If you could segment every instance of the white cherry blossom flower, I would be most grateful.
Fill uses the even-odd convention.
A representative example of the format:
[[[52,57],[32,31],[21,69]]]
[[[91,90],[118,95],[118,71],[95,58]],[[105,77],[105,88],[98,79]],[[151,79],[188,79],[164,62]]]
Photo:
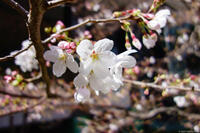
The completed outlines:
[[[189,103],[184,96],[175,96],[177,97],[173,97],[175,98],[173,99],[175,103],[176,103],[178,107],[188,107],[189,105]]]
[[[137,52],[136,50],[129,50],[127,51],[126,51],[118,55],[117,56],[117,60],[115,65],[111,68],[111,72],[114,76],[115,81],[121,85],[123,85],[122,78],[123,80],[122,76],[122,72],[123,68],[131,68],[135,66],[136,64],[136,59],[134,57],[130,56],[129,55],[129,54]]]
[[[90,73],[94,73],[97,77],[106,77],[107,74],[105,74],[109,71],[108,68],[115,64],[116,59],[116,55],[112,52],[110,50],[112,49],[113,45],[113,41],[108,39],[104,39],[100,40],[93,45],[89,40],[83,40],[78,46],[76,51],[80,57],[81,61],[80,65],[80,69],[79,72],[87,77]]]
[[[154,33],[150,35],[148,34],[143,36],[143,43],[147,49],[153,48],[155,46],[157,39],[157,35]]]
[[[116,82],[113,78],[113,76],[110,72],[109,68],[115,64],[116,64],[116,56],[113,52],[109,51],[112,49],[113,45],[113,41],[112,41],[108,39],[102,39],[97,42],[93,45],[89,40],[84,40],[79,44],[77,48],[77,52],[81,59],[79,72],[80,72],[74,80],[74,83],[77,89],[78,88],[88,86],[97,92],[107,93],[111,90],[115,90],[115,89],[120,87],[120,84]]]
[[[74,59],[72,55],[67,53],[67,52],[64,51],[60,48],[56,46],[50,46],[50,50],[46,51],[44,54],[44,56],[45,60],[50,61],[54,63],[53,66],[53,74],[58,77],[63,76],[61,75],[65,73],[67,66],[72,72],[77,73],[78,69],[78,65],[76,61]]]
[[[31,72],[34,69],[38,69],[38,62],[35,57],[36,57],[36,52],[34,47],[32,45],[28,50],[22,53],[15,57],[15,64],[20,66],[20,68],[23,72],[27,72],[27,71]],[[29,40],[26,40],[22,42],[22,49],[24,49],[28,47],[31,43]],[[12,51],[11,55],[16,53],[17,51],[13,52]]]
[[[166,25],[168,16],[171,14],[170,11],[171,10],[165,9],[158,11],[155,15],[153,19],[147,22],[148,27],[153,30],[155,30],[159,33],[161,31],[161,27],[162,28]]]

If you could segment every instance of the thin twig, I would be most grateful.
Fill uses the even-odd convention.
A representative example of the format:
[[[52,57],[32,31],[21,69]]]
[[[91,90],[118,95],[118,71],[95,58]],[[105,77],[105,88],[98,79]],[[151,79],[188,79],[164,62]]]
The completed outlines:
[[[25,82],[32,82],[38,80],[42,77],[42,72],[38,72],[40,73],[36,76],[32,78],[24,79]]]
[[[26,21],[28,17],[27,18],[28,12],[29,11],[27,11],[18,3],[13,0],[2,0],[3,2],[7,4],[14,9],[21,15],[22,15],[22,16]]]
[[[171,114],[176,113],[181,116],[183,116],[189,119],[190,120],[200,120],[200,115],[198,114],[188,113],[181,110],[175,107],[159,107],[161,108],[156,108],[152,110],[145,113],[145,112],[140,113],[138,112],[134,112],[130,111],[129,114],[131,116],[137,119],[150,119],[161,113],[165,113],[164,112],[168,114]]]
[[[36,104],[35,104],[25,107],[21,109],[10,111],[6,111],[0,114],[0,117],[11,115],[21,112],[25,112],[43,103],[46,99],[46,97],[41,98]]]
[[[164,87],[166,86],[157,85],[153,83],[146,83],[141,81],[137,81],[125,79],[123,81],[128,83],[132,83],[131,84],[145,88],[148,87],[157,89],[162,90],[169,88],[171,89],[183,91],[193,91],[200,92],[200,89],[195,89],[187,87],[174,86],[170,86]]]
[[[124,20],[128,20],[131,19],[132,15],[130,15],[123,17],[119,18],[115,18],[101,19],[88,19],[80,23],[70,27],[63,29],[59,31],[54,34],[52,34],[49,38],[45,39],[42,43],[44,44],[49,42],[49,41],[55,37],[55,35],[60,34],[64,32],[71,31],[83,26],[89,23],[94,23],[92,24],[101,23],[105,23],[116,22],[114,21],[120,22]]]
[[[48,4],[47,9],[49,9],[57,7],[67,3],[74,3],[78,1],[76,0],[51,0],[53,1],[49,1]]]
[[[31,43],[28,47],[21,50],[12,55],[10,55],[3,57],[0,58],[0,62],[3,62],[14,59],[15,57],[24,52],[28,50],[32,45]]]
[[[10,97],[14,97],[24,98],[31,99],[39,99],[43,96],[36,96],[25,94],[24,93],[18,94],[10,92],[0,89],[0,94],[12,96]]]

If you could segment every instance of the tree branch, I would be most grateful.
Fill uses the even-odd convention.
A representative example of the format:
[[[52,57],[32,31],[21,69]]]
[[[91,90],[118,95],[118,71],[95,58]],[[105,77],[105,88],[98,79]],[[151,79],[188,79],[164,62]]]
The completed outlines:
[[[28,12],[29,11],[27,11],[19,4],[13,0],[2,0],[2,1],[14,9],[21,15],[22,15],[22,16],[26,21],[28,17],[27,18]]]
[[[83,26],[89,23],[94,23],[92,24],[100,23],[104,23],[117,22],[115,21],[120,22],[124,20],[128,20],[132,18],[132,15],[130,15],[123,17],[119,18],[115,18],[103,19],[88,19],[84,21],[83,22],[67,28],[63,29],[59,31],[54,34],[53,34],[48,38],[41,42],[44,44],[47,43],[52,39],[53,39],[55,35],[60,34],[64,32],[71,31]]]
[[[0,62],[3,62],[14,59],[16,56],[28,50],[33,44],[30,44],[28,47],[23,49],[12,55],[10,55],[3,57],[0,58]]]
[[[31,99],[39,99],[43,96],[35,96],[22,93],[23,94],[19,94],[8,92],[4,90],[0,89],[0,94],[12,96],[10,97],[14,97],[24,98]]]
[[[29,0],[30,12],[28,16],[29,17],[28,19],[27,26],[30,40],[32,41],[36,51],[36,57],[39,63],[42,74],[43,81],[46,83],[46,92],[47,96],[49,96],[51,95],[50,90],[50,80],[48,72],[46,67],[46,63],[43,57],[44,50],[44,46],[42,44],[41,39],[41,35],[40,28],[44,13],[45,13],[45,10],[46,0]]]
[[[24,79],[25,82],[32,82],[38,80],[42,77],[42,72],[38,72],[40,73],[36,76],[32,78]]]
[[[129,115],[137,119],[150,119],[161,113],[165,113],[170,114],[176,113],[181,116],[183,116],[189,119],[190,120],[200,120],[200,115],[198,114],[188,113],[181,110],[175,107],[159,107],[161,108],[156,108],[152,110],[147,112],[148,113],[142,112],[143,113],[135,112],[131,112],[130,110]]]
[[[137,81],[125,79],[123,81],[128,83],[132,83],[131,84],[145,88],[146,87],[155,88],[156,89],[163,90],[168,88],[182,91],[193,91],[200,92],[200,89],[195,89],[187,87],[172,86],[168,86],[166,87],[159,85],[157,85],[153,83],[146,83],[141,81]]]
[[[0,114],[0,117],[11,115],[21,112],[24,112],[29,110],[43,103],[46,99],[46,97],[41,98],[36,104],[35,104],[22,108],[17,110],[9,111],[5,111],[5,108],[3,112],[3,113]]]
[[[49,9],[54,8],[67,3],[74,3],[78,1],[76,0],[51,0],[53,1],[49,1],[48,4],[47,9]]]

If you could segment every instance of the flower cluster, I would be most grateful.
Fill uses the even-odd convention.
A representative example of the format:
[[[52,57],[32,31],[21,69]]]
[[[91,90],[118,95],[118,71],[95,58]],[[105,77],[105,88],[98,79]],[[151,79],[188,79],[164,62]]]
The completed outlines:
[[[53,74],[58,77],[62,76],[65,72],[67,67],[68,68],[73,72],[76,73],[78,70],[78,65],[76,61],[74,60],[73,56],[69,52],[69,50],[75,49],[76,46],[74,45],[70,45],[70,43],[62,41],[57,45],[59,46],[49,46],[50,50],[46,51],[44,54],[45,61],[46,60],[54,63],[53,66]]]
[[[21,75],[16,71],[10,71],[12,72],[4,76],[4,81],[5,79],[6,83],[9,83],[13,86],[18,86],[22,88],[24,87],[25,83],[23,81],[24,79],[22,75]]]
[[[122,68],[130,68],[135,66],[136,62],[135,58],[128,55],[137,51],[135,50],[129,50],[118,55],[110,51],[112,50],[114,44],[112,40],[107,39],[103,39],[98,41],[94,44],[89,40],[85,40],[81,41],[79,45],[77,46],[76,51],[80,58],[80,68],[77,63],[72,56],[66,49],[68,49],[69,43],[62,41],[56,46],[50,46],[50,50],[46,51],[44,54],[44,58],[48,61],[53,62],[53,74],[58,77],[62,76],[65,72],[68,67],[73,73],[80,72],[74,79],[74,84],[77,90],[75,94],[75,99],[79,102],[83,102],[89,99],[91,94],[90,89],[93,89],[96,93],[96,94],[109,92],[111,90],[115,90],[119,89],[122,84],[123,86],[122,77]]]

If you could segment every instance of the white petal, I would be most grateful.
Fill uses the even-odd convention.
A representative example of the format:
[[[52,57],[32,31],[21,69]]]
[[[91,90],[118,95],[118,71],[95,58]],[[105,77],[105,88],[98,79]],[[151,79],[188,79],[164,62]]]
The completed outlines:
[[[114,91],[118,90],[121,85],[120,83],[116,82],[113,78],[109,77],[108,77],[104,79],[104,84],[105,82],[104,87],[105,88],[102,88],[101,92],[103,93],[107,93],[111,90],[116,90]]]
[[[69,69],[74,73],[77,73],[78,71],[78,67],[79,69],[77,62],[76,62],[71,54],[68,54],[67,57],[66,64]]]
[[[89,81],[90,81],[89,84],[90,82],[90,87],[96,91],[100,91],[102,88],[103,87],[104,87],[102,83],[102,80],[98,80],[100,79],[94,76],[96,75],[92,74]]]
[[[64,74],[66,70],[66,65],[64,61],[57,60],[53,65],[53,74],[58,77],[62,76],[62,74]]]
[[[56,50],[61,49],[59,47],[51,45],[49,48],[51,49],[49,50]]]
[[[147,37],[143,36],[143,43],[146,47],[148,49],[153,48],[155,46],[156,42],[156,41],[151,38],[150,37],[150,36]]]
[[[155,16],[156,18],[169,16],[171,14],[170,11],[171,10],[165,9],[158,11]]]
[[[159,18],[157,21],[160,26],[160,28],[166,27],[165,26],[167,22],[167,19],[165,18]]]
[[[147,26],[152,30],[156,30],[160,29],[160,25],[159,25],[158,21],[154,20],[152,20],[148,22]]]
[[[119,62],[123,68],[131,68],[135,66],[136,64],[136,59],[134,57],[130,56],[127,56],[119,60]]]
[[[142,44],[141,43],[138,39],[134,39],[133,41],[133,45],[138,49],[140,50],[142,48]]]
[[[113,52],[109,51],[106,51],[102,52],[100,55],[99,53],[99,58],[101,62],[104,66],[108,68],[115,64],[116,62],[117,57]]]
[[[85,86],[87,86],[88,82],[87,78],[81,74],[78,74],[74,79],[74,84],[76,88],[81,88]]]
[[[87,102],[85,101],[89,100],[91,94],[89,90],[86,88],[82,88],[78,89],[76,93],[75,92],[74,96],[77,102]]]
[[[118,55],[117,56],[118,59],[122,58],[129,55],[130,54],[138,52],[137,51],[133,49],[132,50],[128,50]]]
[[[103,64],[100,62],[95,62],[94,66],[93,67],[93,71],[96,78],[102,79],[110,75],[109,69]]]
[[[85,61],[81,61],[80,64],[79,72],[84,75],[87,76],[89,75],[93,67],[92,59],[90,57],[89,59]]]
[[[113,48],[114,42],[111,40],[106,38],[101,40],[100,40],[96,42],[94,46],[94,50],[98,53],[105,51],[109,51]]]
[[[79,56],[83,59],[88,58],[86,57],[90,56],[90,54],[93,48],[93,43],[92,45],[91,41],[87,40],[82,40],[84,41],[81,41],[79,45],[77,47],[76,51]]]
[[[45,52],[44,55],[44,59],[48,61],[55,62],[56,62],[56,61],[58,58],[58,54],[54,51],[49,50]]]

